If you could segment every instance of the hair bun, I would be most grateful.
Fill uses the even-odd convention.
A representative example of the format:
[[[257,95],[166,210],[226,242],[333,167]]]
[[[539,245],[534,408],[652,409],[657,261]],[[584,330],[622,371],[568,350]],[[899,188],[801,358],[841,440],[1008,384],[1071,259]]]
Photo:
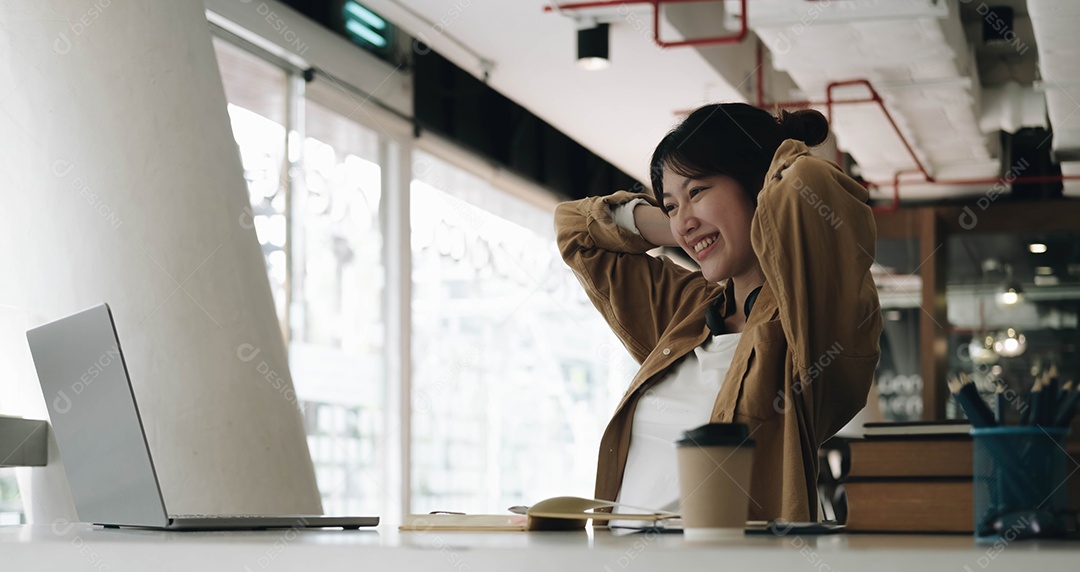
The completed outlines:
[[[824,115],[815,109],[804,109],[793,112],[782,111],[778,119],[784,139],[795,139],[803,142],[812,148],[824,142],[829,134],[829,124]]]

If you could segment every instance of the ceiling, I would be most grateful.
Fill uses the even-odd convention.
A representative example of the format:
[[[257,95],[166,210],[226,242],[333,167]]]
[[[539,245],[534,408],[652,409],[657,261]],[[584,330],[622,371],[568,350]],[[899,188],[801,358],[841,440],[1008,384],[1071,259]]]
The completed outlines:
[[[710,101],[757,101],[755,71],[761,69],[764,101],[823,100],[829,81],[869,79],[927,171],[938,180],[996,177],[1002,163],[998,130],[1053,126],[1056,135],[1046,141],[1060,158],[1078,161],[1062,165],[1066,174],[1080,172],[1080,92],[1080,39],[1072,32],[1080,23],[1080,2],[997,0],[991,10],[982,3],[935,0],[882,1],[878,0],[750,0],[749,36],[741,45],[658,49],[652,38],[653,7],[647,3],[626,3],[590,10],[545,11],[545,0],[479,3],[466,0],[367,0],[365,4],[475,76],[484,78],[493,87],[632,176],[647,182],[648,159],[655,145],[685,112]],[[836,106],[833,127],[839,146],[853,158],[865,179],[891,184],[894,173],[917,166],[877,103]],[[661,36],[668,41],[703,35],[731,35],[739,28],[739,1],[679,3],[662,9]],[[577,20],[610,22],[610,68],[587,72],[575,66]],[[905,183],[900,193],[904,200],[940,200],[987,193],[989,184],[952,185]],[[863,85],[836,90],[837,99],[866,97]],[[997,23],[1003,7],[1011,8],[1015,18],[1008,28]],[[996,25],[998,37],[983,38],[983,21]],[[1080,196],[1080,182],[1066,183],[1066,195]],[[760,41],[763,55],[761,68],[754,53]],[[887,184],[878,197],[884,201],[892,196]],[[923,177],[909,174],[904,181],[920,181]]]

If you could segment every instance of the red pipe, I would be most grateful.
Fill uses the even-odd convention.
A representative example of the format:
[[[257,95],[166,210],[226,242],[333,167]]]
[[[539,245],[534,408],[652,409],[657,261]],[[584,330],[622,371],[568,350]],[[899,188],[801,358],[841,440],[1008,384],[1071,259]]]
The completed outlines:
[[[864,79],[854,79],[856,80],[837,81],[831,82],[827,85],[826,92],[828,116],[827,117],[830,123],[832,122],[832,107],[833,103],[832,94],[832,90],[836,87],[840,87],[854,85],[863,85],[871,92],[873,101],[877,102],[882,111],[904,146],[910,154],[918,169],[922,174],[927,182],[934,183],[935,179],[927,170],[918,157],[915,151],[901,131],[890,113],[886,107],[881,97],[868,80]]]
[[[923,181],[921,182],[939,185],[974,185],[1004,183],[1007,184],[1031,184],[1060,182],[1076,180],[1080,180],[1080,175],[1047,175],[1041,176],[1015,177],[1010,179],[1006,176],[968,179]],[[913,173],[917,171],[913,169],[912,170],[902,171],[899,173],[908,172]]]
[[[746,36],[748,32],[748,0],[740,0],[741,7],[740,26],[739,32],[732,36],[725,36],[684,40],[675,42],[665,42],[660,39],[660,17],[661,5],[665,3],[675,3],[698,2],[703,0],[652,0],[654,7],[653,19],[654,31],[654,42],[662,48],[667,48],[689,46],[707,46],[740,43]]]
[[[877,103],[900,140],[916,165],[916,169],[900,170],[895,173],[893,179],[893,198],[889,206],[872,208],[873,212],[879,214],[894,212],[899,209],[900,179],[902,174],[916,172],[922,175],[925,183],[940,185],[1014,184],[1027,184],[1057,182],[1063,182],[1067,180],[1080,180],[1080,175],[1058,175],[1014,177],[1009,181],[1007,176],[980,178],[940,180],[929,173],[904,135],[885,105],[880,95],[866,78],[851,80],[831,82],[827,85],[826,98],[827,119],[831,125],[833,118],[833,105],[872,102]],[[863,84],[871,93],[871,97],[859,100],[833,100],[833,88]],[[774,104],[779,107],[791,106],[790,103],[819,105],[813,102],[782,102]],[[872,182],[866,182],[867,187],[879,185]],[[762,93],[759,100],[764,98]],[[839,158],[839,148],[837,152]]]
[[[979,178],[940,180],[929,173],[900,129],[885,105],[883,100],[867,79],[857,79],[837,82],[831,82],[827,87],[827,101],[829,112],[829,119],[831,123],[831,104],[836,103],[847,103],[847,101],[832,101],[832,88],[850,85],[863,85],[871,91],[873,101],[877,102],[888,121],[915,163],[918,171],[924,178],[923,182],[936,185],[968,185],[991,184],[1034,184],[1039,183],[1062,182],[1069,180],[1080,180],[1080,175],[1046,175],[1042,176],[1014,177],[1010,180],[1008,176],[1002,176]],[[899,191],[899,175],[906,172],[915,172],[915,170],[898,171],[894,178],[894,197],[898,197]],[[894,198],[894,205],[898,204],[898,198]]]
[[[885,105],[880,95],[867,79],[856,79],[830,82],[826,88],[826,101],[822,102],[803,100],[766,104],[764,96],[763,50],[760,40],[756,47],[756,103],[759,108],[770,106],[777,108],[805,108],[826,106],[827,121],[831,124],[833,120],[833,106],[846,104],[877,103],[896,134],[916,165],[917,169],[900,170],[895,173],[893,179],[893,198],[888,206],[871,208],[875,214],[895,212],[899,207],[900,176],[905,173],[917,172],[923,176],[925,184],[949,185],[998,184],[1061,182],[1068,180],[1080,180],[1080,175],[1015,177],[1010,181],[1003,177],[972,179],[938,180],[929,173]],[[748,27],[747,0],[741,0],[741,23],[739,33],[734,36],[697,39],[678,42],[662,42],[659,37],[659,13],[662,4],[698,2],[704,0],[599,0],[544,7],[544,11],[581,9],[643,3],[654,5],[654,41],[662,48],[670,47],[712,45],[741,42],[746,36]],[[871,97],[842,100],[833,99],[833,88],[863,84],[869,91]],[[881,188],[879,184],[872,181],[864,181],[866,188]],[[837,163],[841,163],[841,152],[837,147]]]
[[[806,100],[766,103],[764,93],[764,56],[762,44],[759,40],[756,46],[755,55],[756,59],[755,104],[760,108],[772,107],[776,109],[826,107],[828,122],[832,122],[832,104],[847,104],[880,102],[876,95],[868,98],[845,100],[832,100],[831,92],[827,93],[828,97],[827,101],[817,102]],[[842,152],[837,145],[834,162],[840,165],[843,161]],[[879,185],[866,183],[866,187],[875,186]]]
[[[917,168],[897,171],[893,178],[893,198],[888,206],[871,208],[875,214],[891,213],[899,209],[900,179],[902,174],[918,173],[922,175],[925,183],[940,185],[1015,184],[1029,184],[1080,180],[1080,175],[1059,175],[1015,177],[1010,181],[1004,176],[982,178],[939,180],[931,175],[921,161],[884,104],[883,99],[867,79],[858,79],[832,82],[827,85],[825,102],[801,101],[777,102],[769,104],[764,101],[763,63],[765,58],[759,41],[756,53],[757,61],[756,102],[758,107],[799,108],[826,106],[828,123],[833,123],[833,105],[864,103],[877,103],[896,134],[914,161]],[[833,99],[833,88],[863,84],[872,95],[868,98],[840,100]],[[880,184],[867,180],[864,186],[880,188]],[[838,147],[836,163],[840,164],[841,154]]]
[[[1010,180],[1006,177],[994,177],[990,178],[923,181],[927,183],[939,185],[961,185],[994,184],[1002,183],[1011,185],[1018,184],[1026,184],[1060,182],[1071,180],[1080,180],[1080,175],[1048,175],[1044,176],[1015,177]],[[900,175],[904,173],[922,173],[915,169],[898,171],[894,176],[893,188],[894,194],[892,203],[884,207],[872,207],[873,214],[881,214],[892,213],[899,209],[899,203]]]
[[[734,35],[692,39],[673,42],[667,42],[660,39],[660,14],[662,4],[669,4],[699,2],[707,0],[598,0],[596,1],[571,3],[560,5],[545,5],[543,11],[546,12],[583,9],[599,8],[632,4],[649,4],[653,6],[653,40],[660,48],[667,48],[691,46],[705,46],[740,43],[748,34],[747,0],[740,0],[741,9],[740,26],[739,32]]]
[[[903,173],[912,173],[917,171],[913,169],[908,170],[899,170],[894,174],[893,181],[893,197],[892,201],[888,206],[872,207],[872,213],[876,215],[879,214],[885,214],[894,212],[899,209],[900,201],[900,178]],[[871,186],[878,187],[873,183],[867,183],[867,189]]]
[[[925,181],[933,184],[946,185],[967,185],[990,184],[1001,182],[1009,184],[1028,184],[1043,183],[1060,182],[1072,180],[1080,180],[1080,175],[1046,175],[1042,176],[1015,177],[1009,180],[1007,176],[1003,176],[988,178],[964,179]]]
[[[789,102],[780,102],[773,104],[767,104],[767,106],[774,106],[778,109],[782,109],[820,107],[825,106],[825,102],[801,101],[793,101]],[[868,103],[875,102],[872,98],[858,98],[854,99],[837,100],[832,103],[836,104],[845,104]],[[686,116],[698,108],[686,109],[676,110],[672,113],[676,116]]]
[[[544,6],[543,11],[546,12],[583,9],[598,8],[627,4],[648,3],[652,4],[652,0],[631,0],[627,1],[611,0],[601,0],[597,1],[572,3],[564,4],[548,4]]]

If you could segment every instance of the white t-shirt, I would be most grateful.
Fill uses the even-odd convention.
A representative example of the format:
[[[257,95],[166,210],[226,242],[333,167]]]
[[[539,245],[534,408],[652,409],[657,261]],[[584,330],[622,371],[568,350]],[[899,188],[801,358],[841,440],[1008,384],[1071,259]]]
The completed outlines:
[[[675,441],[681,438],[684,431],[708,423],[721,385],[730,367],[741,333],[732,333],[713,336],[678,363],[672,372],[645,391],[644,395],[638,399],[632,425],[630,445],[621,488],[616,502],[655,510],[678,511],[679,497]],[[615,508],[614,512],[637,512]]]
[[[708,423],[720,388],[731,364],[741,333],[731,333],[711,337],[680,361],[668,376],[654,384],[637,402],[632,427],[630,445],[621,488],[616,502],[655,510],[677,511],[679,503],[675,441],[681,438],[684,431]],[[612,218],[617,226],[639,234],[633,216],[634,207],[647,202],[639,198],[611,208]],[[633,510],[616,507],[613,513],[638,512]]]

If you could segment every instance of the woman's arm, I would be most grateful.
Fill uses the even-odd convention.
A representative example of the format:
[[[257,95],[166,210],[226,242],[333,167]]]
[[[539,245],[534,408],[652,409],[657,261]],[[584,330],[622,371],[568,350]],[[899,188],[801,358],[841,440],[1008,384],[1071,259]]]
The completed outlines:
[[[718,286],[708,283],[699,272],[692,272],[668,260],[662,260],[646,253],[658,245],[648,238],[664,241],[660,218],[664,216],[649,195],[620,191],[605,197],[593,197],[557,205],[555,216],[558,246],[564,260],[573,270],[593,303],[639,364],[648,356],[672,321],[683,317],[695,307],[694,300],[702,300],[713,294]],[[638,198],[648,203],[634,208],[634,219],[641,235],[615,224],[612,209]]]
[[[633,209],[634,221],[643,238],[654,245],[675,247],[679,246],[672,235],[669,219],[661,208],[647,204],[639,204]]]
[[[759,196],[751,231],[752,243],[764,273],[778,300],[782,325],[799,374],[798,394],[813,408],[814,422],[825,434],[838,428],[858,411],[864,403],[880,352],[881,315],[877,292],[870,273],[876,245],[876,225],[870,209],[865,203],[867,191],[833,164],[810,155],[803,144],[788,140],[781,147]]]

